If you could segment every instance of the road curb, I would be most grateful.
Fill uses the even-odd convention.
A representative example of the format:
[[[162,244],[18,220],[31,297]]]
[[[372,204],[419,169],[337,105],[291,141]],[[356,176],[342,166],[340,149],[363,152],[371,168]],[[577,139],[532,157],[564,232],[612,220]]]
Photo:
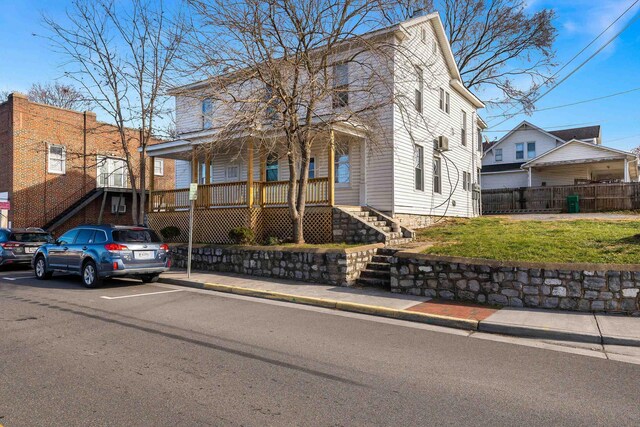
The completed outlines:
[[[271,291],[260,290],[236,286],[213,283],[199,283],[185,280],[165,278],[161,278],[159,282],[169,284],[233,294],[279,301],[327,308],[336,310],[396,319],[472,331],[478,331],[478,321],[395,309],[385,307],[334,300],[302,296]]]
[[[478,331],[482,332],[522,337],[567,341],[597,344],[602,344],[602,337],[598,334],[589,334],[577,332],[553,330],[528,326],[514,325],[485,322],[480,322]]]

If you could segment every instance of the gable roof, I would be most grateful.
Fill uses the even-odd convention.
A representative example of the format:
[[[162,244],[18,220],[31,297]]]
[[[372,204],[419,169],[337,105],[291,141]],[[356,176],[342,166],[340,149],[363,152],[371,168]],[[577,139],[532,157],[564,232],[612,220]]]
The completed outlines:
[[[596,139],[600,137],[600,125],[594,125],[596,126],[591,126],[575,128],[561,130],[549,131],[549,133],[565,141],[569,141],[573,139],[582,140],[592,139]]]
[[[389,33],[399,33],[399,38],[401,39],[409,35],[407,28],[431,21],[442,53],[449,72],[452,77],[450,83],[455,89],[477,108],[484,108],[484,103],[477,97],[464,85],[442,22],[438,12],[434,12],[426,15],[415,17],[393,25],[363,34],[359,37],[368,38],[375,37]],[[187,90],[198,89],[204,87],[210,79],[206,79],[199,81],[170,88],[169,94],[175,94],[181,90]],[[347,43],[351,40],[347,38],[339,43]],[[230,76],[241,70],[229,73]],[[322,49],[321,46],[315,49]]]
[[[581,144],[592,149],[605,151],[610,152],[614,154],[623,155],[631,159],[638,158],[635,154],[621,150],[616,149],[609,147],[594,144],[576,139],[573,139],[552,149],[529,161],[525,163],[520,167],[524,168],[531,167],[533,163],[537,162],[541,159],[559,150],[566,149],[569,145],[576,144]]]
[[[566,141],[562,139],[529,122],[525,120],[511,130],[496,142],[488,146],[486,150],[482,155],[486,154],[493,149],[498,145],[507,139],[514,133],[524,126],[528,126],[534,130],[536,130],[552,138],[560,140],[562,142]]]

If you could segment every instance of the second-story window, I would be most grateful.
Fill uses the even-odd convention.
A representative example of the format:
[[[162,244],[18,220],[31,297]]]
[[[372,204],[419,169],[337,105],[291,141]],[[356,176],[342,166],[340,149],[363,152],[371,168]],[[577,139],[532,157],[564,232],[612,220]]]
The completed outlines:
[[[480,128],[478,126],[477,131],[477,150],[481,152],[483,150],[482,137],[482,132]]]
[[[48,172],[54,174],[64,174],[66,171],[66,149],[63,145],[58,145],[50,144],[48,147]]]
[[[448,113],[450,112],[450,96],[449,92],[446,92],[445,97],[445,112]]]
[[[424,84],[422,67],[415,67],[416,75],[415,101],[415,107],[418,112],[422,113],[423,109],[423,88]]]
[[[442,88],[440,88],[439,108],[447,113],[451,112],[450,111],[450,94]]]
[[[527,158],[530,159],[531,159],[536,157],[536,143],[534,142],[528,142],[527,145]]]
[[[516,143],[516,152],[515,156],[516,160],[524,159],[524,143]]]
[[[495,157],[495,161],[497,162],[501,162],[503,159],[502,149],[500,148],[494,150]]]
[[[213,107],[211,99],[206,98],[202,102],[202,111],[203,125],[203,129],[210,129],[212,126],[212,113]]]
[[[157,176],[163,176],[164,174],[164,159],[160,159],[156,158],[154,160],[154,175]]]
[[[348,63],[340,63],[335,65],[334,66],[334,83],[333,108],[345,107],[349,105],[349,70]]]
[[[462,116],[461,137],[461,142],[463,146],[467,146],[467,113],[464,111],[462,111]]]

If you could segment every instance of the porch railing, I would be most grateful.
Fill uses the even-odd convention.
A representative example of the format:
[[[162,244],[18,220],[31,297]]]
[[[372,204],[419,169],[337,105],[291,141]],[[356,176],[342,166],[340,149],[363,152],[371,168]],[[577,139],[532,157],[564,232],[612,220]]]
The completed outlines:
[[[202,209],[224,207],[248,206],[247,189],[247,182],[231,182],[229,183],[198,185],[198,198],[195,204],[196,208]],[[277,181],[275,182],[253,182],[253,201],[255,206],[287,206],[289,181]],[[189,208],[189,189],[178,189],[174,190],[162,190],[154,191],[151,195],[151,208],[152,212],[165,211],[185,210]],[[311,179],[308,181],[307,192],[307,205],[326,205],[329,201],[328,177]]]

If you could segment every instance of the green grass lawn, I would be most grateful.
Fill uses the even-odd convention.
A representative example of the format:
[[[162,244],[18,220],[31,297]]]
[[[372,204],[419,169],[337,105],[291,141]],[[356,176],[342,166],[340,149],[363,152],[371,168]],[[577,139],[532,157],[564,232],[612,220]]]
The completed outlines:
[[[561,221],[512,221],[506,218],[482,217],[483,218],[451,220],[433,227],[418,231],[418,240],[435,243],[425,253],[441,255],[483,258],[502,260],[542,262],[576,262],[599,263],[640,264],[640,220],[621,221],[589,220]]]

